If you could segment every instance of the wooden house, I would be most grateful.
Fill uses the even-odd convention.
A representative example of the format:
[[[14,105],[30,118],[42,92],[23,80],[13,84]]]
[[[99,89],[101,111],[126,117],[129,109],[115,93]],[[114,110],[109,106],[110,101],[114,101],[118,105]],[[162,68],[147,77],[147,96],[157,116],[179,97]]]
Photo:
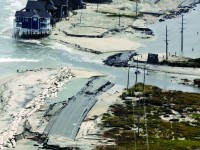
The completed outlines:
[[[25,8],[19,11],[16,11],[15,15],[14,24],[14,37],[23,37],[27,38],[32,37],[34,38],[46,36],[50,34],[52,29],[52,27],[55,23],[57,21],[63,18],[63,17],[67,17],[68,15],[69,10],[81,8],[84,4],[83,4],[82,0],[28,0]]]
[[[50,23],[51,17],[50,13],[49,13],[45,11],[41,11],[37,12],[36,10],[32,10],[28,11],[17,11],[15,15],[14,32],[15,37],[37,37],[46,36],[50,34],[51,32],[51,27]]]
[[[58,20],[64,18],[62,17],[67,17],[68,15],[68,0],[52,0],[52,2],[53,2],[55,7],[57,8],[56,13],[56,15],[52,16]]]
[[[100,3],[98,4],[103,3],[111,3],[113,1],[111,0],[84,0],[84,2],[95,3]]]
[[[77,9],[81,9],[86,8],[86,6],[84,2],[83,4],[83,0],[69,0],[69,7],[74,10]]]
[[[50,22],[51,24],[51,13],[46,10],[46,2],[42,1],[37,1],[29,0],[25,8],[15,13],[14,26],[14,36],[17,37],[37,37],[46,36],[50,34],[51,32],[51,27],[52,29]]]

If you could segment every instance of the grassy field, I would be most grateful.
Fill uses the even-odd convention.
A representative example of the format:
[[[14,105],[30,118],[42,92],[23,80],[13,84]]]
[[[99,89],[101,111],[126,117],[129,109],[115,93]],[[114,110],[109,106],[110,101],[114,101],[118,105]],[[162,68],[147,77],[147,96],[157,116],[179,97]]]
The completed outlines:
[[[109,112],[105,113],[102,118],[102,123],[99,125],[105,130],[103,136],[106,138],[111,138],[115,140],[116,145],[108,146],[98,146],[97,149],[100,150],[134,150],[132,149],[142,150],[147,149],[147,138],[149,143],[148,145],[150,150],[191,150],[200,149],[200,94],[190,93],[186,93],[178,91],[165,91],[155,86],[145,85],[144,91],[142,83],[137,85],[131,88],[122,96],[124,99],[122,104],[117,104],[110,106]],[[135,97],[135,100],[131,100],[130,97]],[[140,127],[138,133],[138,126]],[[129,97],[128,99],[124,97]],[[140,122],[138,125],[138,121]],[[147,135],[148,132],[148,139]]]

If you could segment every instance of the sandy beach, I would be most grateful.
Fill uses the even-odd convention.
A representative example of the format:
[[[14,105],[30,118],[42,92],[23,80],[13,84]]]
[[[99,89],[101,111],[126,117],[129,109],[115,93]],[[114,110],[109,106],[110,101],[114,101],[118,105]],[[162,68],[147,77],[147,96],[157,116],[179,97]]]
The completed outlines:
[[[163,0],[156,3],[145,1],[139,4],[139,12],[147,12],[137,19],[134,19],[135,11],[133,7],[135,4],[134,2],[120,1],[116,0],[109,4],[100,4],[98,7],[98,11],[96,4],[87,4],[87,9],[81,10],[77,10],[77,15],[73,15],[67,20],[63,20],[57,23],[56,28],[54,28],[50,39],[55,40],[64,44],[68,47],[71,47],[76,49],[99,54],[114,52],[135,51],[139,48],[144,46],[145,41],[153,41],[156,39],[155,35],[149,35],[145,33],[134,29],[134,26],[145,28],[150,24],[155,23],[164,16],[172,11],[179,11],[181,7],[188,6],[196,1],[180,0]],[[77,141],[70,143],[76,145],[78,140],[78,146],[90,149],[95,147],[90,145],[107,144],[113,144],[113,142],[108,143],[108,139],[101,139],[96,134],[101,134],[98,124],[100,122],[102,114],[106,112],[111,104],[120,103],[119,97],[123,89],[118,88],[111,92],[105,93],[98,101],[88,114],[81,126],[77,137]],[[173,74],[179,74],[190,75],[198,77],[200,72],[200,69],[189,68],[187,69],[178,67],[156,66],[147,65],[149,71],[155,71]],[[133,58],[144,62],[147,58],[147,53]],[[170,55],[169,60],[187,60],[187,58]],[[165,59],[165,53],[159,53],[159,60],[161,61]],[[155,13],[160,13],[164,15],[158,17],[148,13],[148,12]],[[122,16],[119,24],[119,12]],[[145,64],[140,64],[142,69]],[[128,15],[133,17],[123,17]]]
[[[17,74],[2,81],[1,88],[2,88],[1,93],[1,105],[0,109],[1,113],[0,138],[0,148],[7,147],[11,148],[12,147],[16,147],[16,142],[14,136],[23,133],[26,125],[27,120],[31,125],[32,131],[42,133],[44,129],[47,122],[44,121],[43,116],[45,112],[45,109],[48,109],[48,100],[49,100],[57,96],[57,93],[61,90],[63,85],[70,81],[72,79],[86,78],[87,79],[93,76],[102,76],[102,74],[84,70],[71,70],[67,68],[55,69],[41,69],[35,70],[18,71]]]
[[[76,10],[76,15],[70,13],[70,17],[58,22],[52,32],[49,38],[50,40],[59,42],[73,49],[102,55],[98,59],[107,56],[107,54],[129,51],[137,51],[138,48],[145,47],[145,42],[150,42],[156,40],[156,35],[147,33],[147,32],[135,29],[135,27],[146,29],[149,24],[153,24],[157,22],[165,16],[173,11],[178,11],[182,8],[191,5],[196,0],[166,0],[154,1],[144,0],[138,4],[139,14],[136,20],[135,7],[135,2],[123,0],[113,0],[113,3],[107,4],[99,4],[98,9],[96,4],[87,3],[87,9]],[[1,102],[0,107],[0,149],[6,148],[11,149],[16,147],[16,149],[38,149],[41,145],[34,141],[27,138],[24,134],[25,129],[38,134],[43,134],[49,120],[44,117],[54,102],[50,101],[58,96],[59,91],[62,91],[63,87],[67,88],[68,84],[77,79],[89,79],[95,76],[105,76],[104,74],[82,69],[73,69],[65,67],[63,68],[42,68],[31,70],[17,70],[16,74],[0,81],[1,92],[0,97]],[[89,112],[82,124],[75,140],[70,141],[64,137],[59,137],[61,142],[67,140],[69,144],[75,146],[78,141],[78,146],[84,149],[91,149],[98,145],[114,144],[113,140],[101,138],[102,131],[98,125],[101,121],[102,114],[108,112],[110,104],[121,103],[121,99],[119,97],[122,93],[124,87],[118,86],[114,86],[108,91],[99,96],[96,103]],[[161,72],[173,74],[179,74],[190,75],[198,78],[200,74],[200,69],[162,66],[146,65],[149,72]],[[147,58],[147,54],[143,54],[134,57],[134,59],[145,62]],[[169,60],[187,60],[187,58],[170,55]],[[159,61],[165,60],[165,53],[159,53]],[[60,108],[67,103],[67,99],[57,103]],[[143,68],[145,64],[141,63],[138,68]],[[77,91],[72,91],[71,95],[75,95]],[[75,88],[83,85],[74,85]]]
[[[69,47],[72,47],[81,50],[99,54],[101,53],[129,51],[133,51],[139,48],[144,46],[143,43],[147,41],[155,40],[155,37],[134,29],[131,27],[135,27],[146,28],[148,24],[152,24],[156,22],[166,14],[170,14],[170,11],[177,11],[181,9],[181,6],[190,5],[196,1],[182,0],[163,0],[156,3],[147,1],[143,1],[140,3],[138,5],[139,12],[144,13],[135,20],[135,8],[132,6],[135,6],[135,2],[114,0],[112,3],[106,4],[98,4],[98,10],[96,4],[87,3],[87,9],[76,10],[77,14],[75,15],[71,14],[71,15],[68,19],[64,19],[60,22],[57,23],[50,37],[49,38],[60,42],[65,44]],[[150,13],[159,13],[163,15],[158,16]],[[121,15],[119,20],[119,14]]]

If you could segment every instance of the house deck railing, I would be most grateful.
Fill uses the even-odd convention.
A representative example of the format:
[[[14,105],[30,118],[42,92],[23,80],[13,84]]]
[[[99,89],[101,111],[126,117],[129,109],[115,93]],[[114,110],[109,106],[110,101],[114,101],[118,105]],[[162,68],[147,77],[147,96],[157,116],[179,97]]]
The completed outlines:
[[[51,29],[29,29],[16,27],[14,30],[14,33],[19,32],[19,36],[24,35],[40,35],[47,34],[51,34]]]
[[[49,24],[50,22],[50,20],[42,20],[41,18],[40,23]]]

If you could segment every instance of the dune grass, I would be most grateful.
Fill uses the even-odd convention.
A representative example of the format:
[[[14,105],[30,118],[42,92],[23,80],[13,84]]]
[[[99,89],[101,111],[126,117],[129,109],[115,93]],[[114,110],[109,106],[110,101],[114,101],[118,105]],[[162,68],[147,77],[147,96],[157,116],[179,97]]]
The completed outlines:
[[[147,148],[146,139],[146,131],[145,124],[144,107],[146,107],[146,111],[149,140],[149,146],[151,150],[172,150],[170,149],[179,150],[192,150],[200,148],[200,122],[200,117],[199,113],[200,109],[200,94],[194,93],[189,93],[177,91],[165,91],[157,87],[149,85],[145,85],[145,91],[143,91],[143,85],[140,83],[135,86],[129,89],[126,93],[127,96],[133,96],[140,97],[140,102],[135,100],[134,104],[131,100],[124,99],[122,104],[117,104],[110,106],[109,112],[104,114],[102,119],[102,123],[100,124],[105,131],[103,137],[107,138],[111,138],[115,140],[116,145],[108,146],[98,146],[97,149],[100,150],[106,149],[113,150],[127,150],[132,149],[136,146],[138,150],[142,150]],[[176,111],[182,115],[181,118],[189,117],[195,120],[190,122],[188,121],[179,121],[179,119],[173,119],[170,121],[165,121],[161,119],[161,115],[169,116],[169,115],[173,114],[173,111]],[[138,122],[138,114],[140,114],[140,133],[137,132]],[[138,96],[138,91],[140,93]]]

